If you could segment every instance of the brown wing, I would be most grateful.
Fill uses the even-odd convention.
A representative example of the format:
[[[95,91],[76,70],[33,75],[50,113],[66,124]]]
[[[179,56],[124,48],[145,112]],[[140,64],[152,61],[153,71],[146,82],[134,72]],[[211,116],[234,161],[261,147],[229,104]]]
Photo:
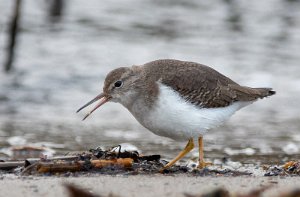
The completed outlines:
[[[158,60],[145,64],[146,68],[151,69],[152,73],[155,78],[154,80],[159,81],[164,84],[179,92],[180,95],[186,100],[200,107],[208,108],[225,107],[237,101],[251,101],[271,95],[275,93],[269,88],[252,88],[241,86],[215,70],[207,66],[192,62],[188,62],[175,60]]]

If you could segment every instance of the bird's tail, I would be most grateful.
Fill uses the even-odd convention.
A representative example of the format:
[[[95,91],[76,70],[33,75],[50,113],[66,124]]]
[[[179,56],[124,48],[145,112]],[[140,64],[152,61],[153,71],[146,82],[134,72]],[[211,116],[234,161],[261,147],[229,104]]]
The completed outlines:
[[[276,95],[276,91],[273,91],[272,88],[252,88],[255,90],[259,93],[259,97],[262,98],[274,95],[275,93]]]
[[[234,90],[237,100],[242,101],[253,101],[258,99],[259,98],[263,99],[262,98],[270,96],[275,94],[276,92],[271,89],[273,88],[253,88],[244,86],[240,86],[236,85],[238,86],[232,86],[230,87]]]

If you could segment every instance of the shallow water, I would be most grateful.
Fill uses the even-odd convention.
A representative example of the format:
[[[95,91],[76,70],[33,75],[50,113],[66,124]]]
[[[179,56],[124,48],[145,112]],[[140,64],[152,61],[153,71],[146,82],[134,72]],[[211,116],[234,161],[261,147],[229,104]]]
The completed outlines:
[[[163,1],[112,0],[100,1],[93,0],[85,1],[76,0],[67,2],[64,16],[61,22],[54,24],[48,23],[45,2],[29,0],[23,3],[21,32],[19,39],[14,72],[8,75],[0,72],[0,147],[5,148],[10,146],[12,137],[19,136],[23,144],[42,142],[60,152],[86,149],[98,146],[109,146],[127,142],[137,146],[144,154],[160,154],[169,159],[173,157],[183,148],[184,144],[156,136],[140,126],[127,110],[117,104],[107,104],[82,123],[83,113],[75,114],[77,109],[100,92],[102,88],[102,83],[107,72],[116,67],[143,63],[160,58],[170,58],[193,61],[209,65],[243,85],[259,87],[273,87],[277,92],[276,96],[262,100],[237,112],[226,124],[209,132],[205,137],[206,157],[212,160],[230,156],[234,160],[246,163],[274,163],[289,159],[299,159],[300,125],[299,109],[300,105],[300,1],[294,0],[236,1],[232,0],[196,1],[171,0]],[[12,1],[0,0],[0,62],[4,62],[7,23],[12,9]],[[21,143],[17,139],[15,144]]]

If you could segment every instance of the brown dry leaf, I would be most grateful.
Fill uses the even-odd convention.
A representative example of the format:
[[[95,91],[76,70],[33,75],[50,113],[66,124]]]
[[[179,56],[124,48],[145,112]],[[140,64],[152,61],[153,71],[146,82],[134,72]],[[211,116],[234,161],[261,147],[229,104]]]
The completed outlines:
[[[97,195],[91,194],[91,193],[74,185],[69,184],[65,184],[65,186],[67,189],[69,193],[69,197],[118,197],[112,194],[107,195],[109,196]]]
[[[296,190],[289,192],[281,194],[279,197],[300,197],[300,189],[296,189]]]
[[[230,197],[228,190],[222,189],[224,188],[221,188],[217,189],[209,193],[204,194],[200,195],[195,195],[187,194],[186,192],[185,196],[188,197]]]
[[[82,189],[79,189],[79,188],[75,186],[70,184],[66,184],[65,186],[67,189],[69,193],[69,196],[72,197],[99,197],[101,196],[97,196],[90,193]]]

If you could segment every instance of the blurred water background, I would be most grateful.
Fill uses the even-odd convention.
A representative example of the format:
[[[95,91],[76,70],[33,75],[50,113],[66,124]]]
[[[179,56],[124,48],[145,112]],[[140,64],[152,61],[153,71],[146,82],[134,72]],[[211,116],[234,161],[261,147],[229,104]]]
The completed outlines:
[[[260,101],[239,111],[224,125],[209,132],[205,137],[205,145],[206,157],[212,160],[230,156],[234,160],[246,163],[279,163],[288,159],[299,159],[300,125],[300,8],[300,1],[294,0],[238,0],[214,0],[210,1],[186,0],[101,0],[66,0],[62,20],[50,23],[47,14],[47,1],[25,0],[22,5],[20,33],[18,39],[14,71],[8,74],[0,72],[0,153],[0,157],[5,159],[7,150],[11,145],[36,144],[48,146],[60,153],[76,150],[83,150],[99,146],[107,147],[123,143],[129,143],[137,147],[145,154],[160,154],[167,159],[174,157],[185,145],[168,139],[156,136],[141,126],[125,108],[118,104],[106,104],[85,121],[81,121],[85,113],[75,114],[76,110],[100,92],[105,75],[112,69],[121,66],[137,65],[161,58],[171,58],[198,62],[211,66],[241,84],[256,87],[273,87],[278,93],[274,96]],[[7,24],[11,15],[14,1],[0,0],[0,66],[4,63],[7,38]]]

